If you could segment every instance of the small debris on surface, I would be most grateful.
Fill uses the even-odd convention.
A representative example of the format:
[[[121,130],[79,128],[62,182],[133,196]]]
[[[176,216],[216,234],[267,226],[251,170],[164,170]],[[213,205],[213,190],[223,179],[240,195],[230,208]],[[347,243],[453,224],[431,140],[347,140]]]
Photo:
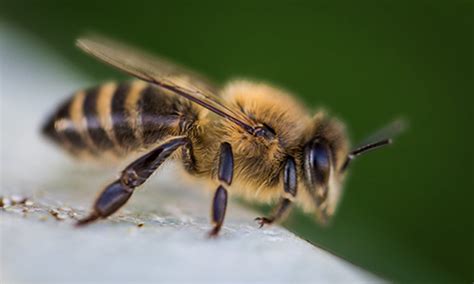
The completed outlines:
[[[49,212],[55,219],[56,217],[56,220],[60,221],[64,220],[67,216],[66,214],[60,212],[59,210],[55,209],[50,209]]]
[[[23,217],[35,217],[40,221],[44,222],[50,219],[58,221],[66,221],[71,220],[76,221],[80,219],[84,214],[83,210],[78,209],[63,205],[53,205],[43,201],[39,200],[34,201],[28,198],[16,195],[10,196],[0,196],[0,208],[4,212],[11,214],[17,214]],[[125,215],[111,216],[108,219],[114,222],[123,222],[132,224],[139,228],[143,227],[145,223],[143,218],[140,218],[128,212],[129,216]]]
[[[57,209],[58,211],[63,213],[63,214],[68,216],[70,218],[76,220],[78,220],[78,215],[73,209],[69,207],[64,207],[64,206]]]
[[[20,196],[16,195],[14,195],[10,197],[12,205],[16,205],[25,204],[28,199],[25,197]]]
[[[4,208],[4,207],[6,204],[6,199],[4,197],[0,197],[0,208]]]
[[[43,221],[43,222],[48,220],[48,217],[46,216],[42,216],[38,219],[41,221]]]
[[[16,195],[10,196],[0,196],[0,208],[4,209],[7,213],[22,213],[23,217],[27,217],[28,213],[35,213],[39,216],[39,220],[44,221],[48,220],[49,215],[53,216],[55,220],[61,221],[69,218],[73,219],[77,219],[78,214],[71,208],[62,206],[58,208],[46,205],[40,202],[35,202],[29,198]]]
[[[33,202],[31,201],[26,197],[19,196],[17,195],[12,195],[11,197],[1,196],[0,199],[0,208],[6,208],[12,206],[25,204],[24,205],[30,206],[33,205]]]

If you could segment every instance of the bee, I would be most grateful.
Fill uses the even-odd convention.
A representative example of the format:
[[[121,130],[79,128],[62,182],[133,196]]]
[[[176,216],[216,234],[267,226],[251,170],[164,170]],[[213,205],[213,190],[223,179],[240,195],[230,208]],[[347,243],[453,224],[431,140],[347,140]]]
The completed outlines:
[[[76,157],[87,156],[102,159],[109,155],[123,160],[133,154],[141,156],[124,168],[119,178],[105,187],[96,200],[90,215],[78,221],[77,225],[84,225],[113,214],[127,202],[137,188],[147,181],[166,159],[181,161],[186,173],[192,176],[211,181],[214,191],[211,209],[212,229],[209,236],[217,236],[224,222],[229,192],[254,201],[276,204],[272,215],[255,219],[260,227],[284,220],[294,203],[313,215],[324,225],[334,214],[340,199],[348,167],[353,159],[362,154],[391,143],[391,137],[400,131],[401,123],[396,121],[358,147],[351,149],[344,125],[321,110],[311,116],[304,106],[286,91],[264,83],[241,80],[232,81],[222,88],[218,88],[200,75],[182,68],[168,61],[104,37],[91,36],[78,39],[77,46],[90,55],[136,78],[134,82],[109,83],[77,92],[60,106],[44,125],[41,132]]]

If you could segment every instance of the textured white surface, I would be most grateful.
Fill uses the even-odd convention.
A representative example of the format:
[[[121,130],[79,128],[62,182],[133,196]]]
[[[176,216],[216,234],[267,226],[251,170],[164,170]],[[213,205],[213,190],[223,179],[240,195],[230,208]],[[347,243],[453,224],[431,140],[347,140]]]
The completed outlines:
[[[60,60],[54,57],[36,41],[17,37],[18,32],[4,26],[0,28],[1,58],[1,183],[0,196],[27,196],[34,203],[10,206],[0,210],[1,248],[1,283],[131,282],[136,283],[183,282],[240,282],[297,283],[376,282],[380,280],[344,261],[302,240],[279,226],[259,229],[253,221],[257,214],[244,209],[231,200],[221,236],[217,239],[206,239],[206,233],[210,228],[208,216],[211,197],[208,192],[200,190],[201,184],[186,184],[176,173],[176,165],[168,164],[131,198],[127,206],[111,218],[79,230],[72,226],[74,219],[86,214],[98,191],[115,176],[120,168],[102,169],[74,163],[39,137],[39,126],[47,114],[59,100],[75,89],[86,86],[87,80],[78,76]]]

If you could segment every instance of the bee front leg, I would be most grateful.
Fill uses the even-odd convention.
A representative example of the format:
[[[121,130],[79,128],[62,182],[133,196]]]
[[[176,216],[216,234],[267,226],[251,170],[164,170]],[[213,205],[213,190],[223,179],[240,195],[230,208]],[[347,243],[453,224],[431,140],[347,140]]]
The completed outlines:
[[[269,225],[275,222],[282,221],[287,217],[289,210],[291,207],[291,202],[290,200],[286,198],[282,198],[279,202],[277,206],[275,208],[273,214],[269,217],[259,217],[255,218],[255,222],[256,220],[259,225],[259,228],[262,228],[265,224]]]
[[[120,178],[112,183],[104,189],[95,202],[92,213],[87,217],[78,221],[77,225],[79,226],[87,224],[101,218],[106,218],[115,212],[125,204],[131,196],[135,188],[143,184],[157,169],[177,148],[188,143],[188,139],[185,137],[178,137],[164,143],[150,152],[137,159],[125,168],[122,172]]]
[[[296,164],[293,158],[289,157],[286,161],[283,170],[283,175],[284,195],[288,195],[291,197],[295,197],[297,193],[297,179]],[[287,217],[292,202],[289,198],[283,197],[279,202],[274,211],[271,217],[260,217],[254,218],[259,224],[261,229],[265,224],[271,224],[278,221],[281,221]]]
[[[211,216],[214,226],[208,235],[211,237],[217,236],[222,226],[224,219],[226,211],[228,196],[227,189],[224,187],[232,184],[234,165],[232,149],[229,143],[225,142],[220,145],[220,151],[218,171],[218,178],[221,183],[218,187],[214,195],[212,206],[212,212]]]

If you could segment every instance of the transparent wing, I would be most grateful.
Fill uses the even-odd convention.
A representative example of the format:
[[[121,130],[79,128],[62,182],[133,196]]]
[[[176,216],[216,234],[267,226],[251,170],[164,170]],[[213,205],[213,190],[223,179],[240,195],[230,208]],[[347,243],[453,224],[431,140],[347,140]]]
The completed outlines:
[[[208,80],[194,72],[185,69],[170,62],[165,59],[150,55],[148,53],[101,36],[95,35],[77,39],[77,46],[87,53],[131,75],[143,80],[160,86],[188,99],[237,124],[249,132],[254,132],[254,123],[244,114],[239,110],[226,105],[219,97],[215,95],[217,88]]]
[[[356,156],[365,152],[372,149],[375,149],[381,146],[392,143],[392,139],[398,135],[406,129],[407,125],[406,121],[402,119],[397,119],[386,126],[370,136],[352,150],[352,155]]]
[[[354,149],[365,147],[363,146],[368,145],[382,141],[386,141],[391,144],[393,138],[397,136],[404,131],[407,127],[407,123],[404,119],[400,118],[398,118],[390,123],[367,138]]]
[[[346,170],[350,163],[353,159],[360,155],[368,152],[372,150],[378,149],[384,146],[392,143],[392,139],[399,134],[405,130],[407,123],[402,119],[397,119],[388,125],[366,139],[351,151],[348,155],[340,171],[343,172]]]

